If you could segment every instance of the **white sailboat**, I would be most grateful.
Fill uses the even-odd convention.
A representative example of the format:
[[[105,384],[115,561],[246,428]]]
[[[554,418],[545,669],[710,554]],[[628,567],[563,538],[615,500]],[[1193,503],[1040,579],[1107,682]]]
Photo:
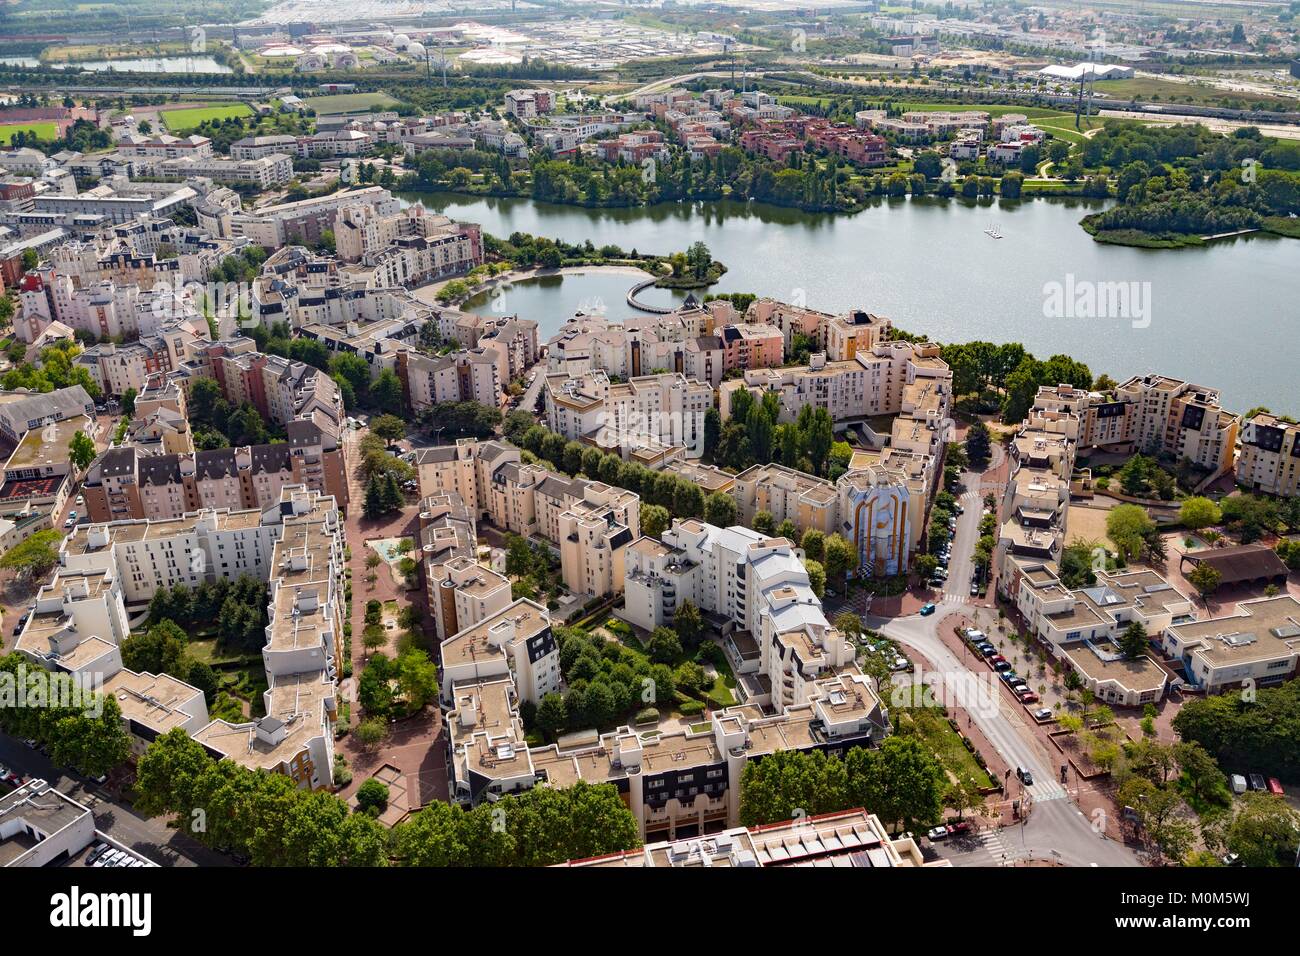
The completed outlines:
[[[991,238],[996,239],[1004,238],[995,225],[990,225],[989,228],[985,229],[984,233]]]

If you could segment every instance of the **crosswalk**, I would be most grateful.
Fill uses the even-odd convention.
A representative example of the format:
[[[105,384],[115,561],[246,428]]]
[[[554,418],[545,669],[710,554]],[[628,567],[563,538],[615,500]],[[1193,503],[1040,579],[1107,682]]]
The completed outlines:
[[[1009,865],[1026,855],[1024,849],[1002,835],[1002,831],[997,829],[984,831],[980,836],[980,841],[987,850],[995,863]]]
[[[1063,786],[1054,782],[1041,782],[1035,784],[1029,791],[1032,798],[1035,802],[1042,802],[1063,799],[1069,795]]]

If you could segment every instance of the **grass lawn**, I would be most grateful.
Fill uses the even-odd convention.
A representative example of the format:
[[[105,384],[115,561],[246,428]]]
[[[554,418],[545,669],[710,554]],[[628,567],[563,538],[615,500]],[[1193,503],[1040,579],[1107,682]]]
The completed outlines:
[[[0,143],[8,144],[14,135],[20,131],[25,131],[41,140],[50,141],[58,139],[58,127],[56,123],[51,121],[38,121],[34,122],[0,125]]]
[[[400,105],[401,101],[383,92],[343,94],[310,97],[305,100],[305,104],[316,111],[317,115],[327,114],[364,112],[379,109],[390,109]]]
[[[934,753],[941,764],[948,773],[958,779],[973,778],[979,787],[991,787],[993,782],[988,772],[979,766],[971,752],[967,750],[960,735],[952,729],[947,720],[936,708],[899,708],[895,713],[899,731],[913,733],[920,737],[927,748]]]
[[[224,664],[230,664],[244,662],[260,662],[260,655],[231,653],[222,649],[218,646],[218,639],[214,637],[191,639],[188,645],[189,650],[195,659],[214,666]]]
[[[252,110],[243,103],[219,106],[186,108],[165,110],[160,113],[163,122],[169,132],[175,134],[187,132],[196,128],[203,122],[211,120],[223,120],[234,117],[244,117],[252,115]]]

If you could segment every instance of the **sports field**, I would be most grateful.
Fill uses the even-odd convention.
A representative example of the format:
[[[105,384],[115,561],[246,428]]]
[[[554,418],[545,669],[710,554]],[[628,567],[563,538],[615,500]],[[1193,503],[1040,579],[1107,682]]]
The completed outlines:
[[[37,121],[20,123],[0,125],[0,143],[9,143],[15,133],[24,130],[35,135],[42,140],[52,141],[58,138],[58,127],[56,123],[51,121]]]
[[[244,104],[174,109],[165,110],[160,113],[163,122],[169,132],[175,134],[187,132],[196,128],[202,123],[211,120],[222,120],[233,117],[245,117],[252,114],[252,110]]]

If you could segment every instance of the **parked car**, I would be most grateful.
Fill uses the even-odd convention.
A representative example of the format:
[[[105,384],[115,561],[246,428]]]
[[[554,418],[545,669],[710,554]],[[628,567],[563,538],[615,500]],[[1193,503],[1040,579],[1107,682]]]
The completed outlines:
[[[36,739],[32,738],[28,738],[23,741],[24,745],[31,749],[35,749],[38,747],[38,743]]]
[[[87,865],[92,865],[109,851],[109,845],[104,843],[99,843],[89,853],[86,858]]]
[[[982,645],[977,648],[984,657],[992,657],[997,655],[997,649],[992,645]]]
[[[1253,773],[1248,775],[1248,782],[1251,790],[1256,791],[1263,791],[1267,789],[1267,784],[1265,779],[1262,774],[1257,773]]]
[[[1026,690],[1018,694],[1020,701],[1024,704],[1038,703],[1040,699],[1036,692]]]
[[[986,636],[983,632],[969,627],[965,632],[965,637],[973,642],[979,642],[984,640]]]
[[[947,825],[947,829],[950,835],[954,836],[969,833],[972,827],[969,821],[962,820],[951,823]]]
[[[921,616],[927,616],[932,614],[935,612],[936,608],[935,604],[928,602],[921,607],[919,612]]]
[[[1032,786],[1034,782],[1033,779],[1032,774],[1028,769],[1017,767],[1016,770],[1016,777],[1026,786]]]
[[[1283,796],[1285,792],[1279,780],[1274,777],[1269,777],[1267,783],[1267,788],[1270,793],[1279,796]]]
[[[998,672],[1001,678],[1008,684],[1017,678],[1011,664],[1007,660],[993,665],[994,669]]]
[[[990,657],[989,663],[996,667],[997,665],[1006,663],[1006,658],[1000,654],[995,654]]]
[[[1048,708],[1042,708],[1034,712],[1034,718],[1039,721],[1044,721],[1052,719],[1053,714],[1052,710]]]
[[[978,582],[972,582],[970,588],[970,592],[971,596],[977,596],[980,590]]]
[[[943,588],[945,584],[945,579],[937,576],[928,579],[927,585],[930,589],[939,590]]]
[[[1230,867],[1241,865],[1240,855],[1234,852],[1230,852],[1222,857],[1221,860],[1222,865]]]
[[[1239,774],[1233,774],[1230,778],[1231,787],[1234,793],[1239,795],[1243,794],[1247,791],[1248,787],[1247,781],[1245,777]]]
[[[927,836],[931,841],[942,840],[947,838],[949,834],[949,829],[945,826],[937,826],[928,831]]]

